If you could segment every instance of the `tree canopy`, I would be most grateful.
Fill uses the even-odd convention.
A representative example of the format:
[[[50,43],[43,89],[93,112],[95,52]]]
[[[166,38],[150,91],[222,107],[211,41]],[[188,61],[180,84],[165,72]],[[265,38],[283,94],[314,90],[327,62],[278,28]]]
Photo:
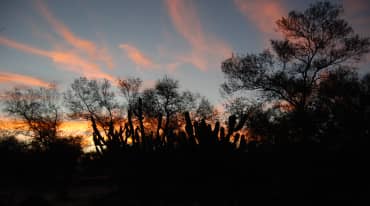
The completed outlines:
[[[290,105],[296,109],[305,109],[309,103],[316,94],[319,83],[327,72],[340,68],[350,68],[353,62],[358,62],[369,51],[370,41],[369,37],[360,37],[342,16],[344,10],[341,6],[327,2],[317,2],[304,11],[292,11],[288,15],[277,20],[278,31],[282,34],[283,39],[277,40],[271,40],[271,48],[259,54],[250,54],[232,57],[222,63],[222,71],[225,75],[226,81],[222,86],[223,91],[228,94],[232,94],[242,90],[258,90],[269,100],[277,99],[287,101]]]

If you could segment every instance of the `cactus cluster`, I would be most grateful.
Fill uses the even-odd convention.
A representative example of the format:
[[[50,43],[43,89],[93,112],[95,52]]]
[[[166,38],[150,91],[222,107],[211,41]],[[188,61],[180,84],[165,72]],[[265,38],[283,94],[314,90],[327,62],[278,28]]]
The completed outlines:
[[[117,129],[113,124],[108,124],[108,129],[103,133],[99,131],[98,127],[94,124],[95,120],[92,120],[93,134],[93,139],[97,152],[102,156],[109,154],[116,154],[120,152],[135,151],[151,152],[152,151],[245,151],[247,143],[245,135],[241,135],[237,132],[241,130],[245,122],[243,119],[238,121],[235,116],[230,116],[226,127],[221,126],[221,124],[218,120],[213,126],[209,124],[203,119],[199,121],[192,121],[189,112],[184,112],[185,126],[185,130],[177,132],[171,131],[160,134],[151,132],[147,134],[143,123],[144,117],[140,108],[134,111],[129,111],[127,122],[122,126]],[[135,115],[139,121],[136,127],[132,121],[132,115]]]
[[[246,140],[245,135],[240,135],[239,133],[233,134],[238,131],[241,130],[246,120],[242,119],[237,123],[235,115],[230,116],[228,121],[227,128],[227,133],[224,127],[221,126],[219,121],[216,122],[213,128],[211,124],[207,124],[203,118],[201,121],[195,121],[192,123],[189,112],[184,113],[186,123],[185,130],[188,137],[190,143],[197,144],[203,150],[224,150],[228,151],[237,150],[245,150]]]

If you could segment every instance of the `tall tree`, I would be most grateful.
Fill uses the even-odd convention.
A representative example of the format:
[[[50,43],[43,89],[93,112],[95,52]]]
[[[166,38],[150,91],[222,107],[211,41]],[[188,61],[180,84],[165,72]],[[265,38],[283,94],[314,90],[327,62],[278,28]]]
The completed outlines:
[[[278,30],[283,36],[283,40],[271,40],[271,48],[259,54],[248,54],[244,56],[234,56],[222,63],[222,71],[226,77],[226,81],[221,88],[223,92],[230,95],[241,94],[246,91],[258,91],[269,104],[284,106],[290,115],[285,119],[291,123],[290,132],[286,134],[303,141],[311,139],[313,130],[309,109],[319,94],[320,83],[324,81],[326,74],[340,68],[350,69],[354,62],[360,61],[363,56],[369,52],[370,44],[370,37],[361,37],[353,31],[352,27],[342,18],[343,10],[342,6],[326,2],[316,2],[304,11],[293,11],[277,21]],[[267,120],[273,119],[273,112]]]
[[[319,90],[319,96],[313,103],[312,107],[315,107],[315,126],[320,132],[316,134],[317,138],[321,139],[329,144],[331,149],[335,149],[350,148],[364,151],[369,146],[369,140],[368,136],[369,132],[369,126],[368,121],[370,117],[370,93],[368,89],[369,84],[368,79],[369,75],[365,75],[361,80],[356,72],[341,69],[335,71],[329,72],[326,77],[326,80],[321,83]]]
[[[127,105],[127,117],[129,126],[131,131],[134,131],[133,116],[133,114],[135,114],[139,121],[141,134],[142,139],[145,135],[144,127],[143,123],[142,102],[139,91],[142,84],[142,80],[139,78],[129,78],[125,79],[119,79],[118,82],[118,87],[120,90],[126,101]],[[134,145],[138,140],[134,139],[133,140]]]
[[[102,155],[106,152],[118,151],[124,148],[127,140],[122,138],[124,130],[122,126],[123,120],[123,111],[122,106],[119,105],[116,99],[116,95],[111,86],[110,82],[107,80],[97,81],[99,80],[90,80],[84,77],[82,77],[75,80],[65,94],[65,102],[69,110],[72,117],[86,119],[91,123],[93,130],[93,139],[97,152]],[[129,132],[134,133],[131,129]]]
[[[290,12],[287,17],[283,17],[277,21],[278,30],[283,36],[283,40],[271,40],[271,49],[258,54],[250,54],[243,56],[233,57],[223,62],[222,67],[222,71],[225,75],[226,81],[222,86],[223,91],[230,94],[245,90],[257,90],[263,93],[268,100],[277,99],[286,101],[297,110],[305,110],[308,104],[317,93],[318,83],[322,74],[340,67],[345,67],[360,60],[362,56],[369,51],[370,39],[361,37],[355,33],[350,25],[342,18],[343,10],[341,6],[333,4],[329,2],[316,2],[303,12],[295,11]]]

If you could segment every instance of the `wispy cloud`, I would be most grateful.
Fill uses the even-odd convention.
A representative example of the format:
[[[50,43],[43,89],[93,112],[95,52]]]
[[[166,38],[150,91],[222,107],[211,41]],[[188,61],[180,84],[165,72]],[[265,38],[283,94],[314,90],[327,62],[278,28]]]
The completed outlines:
[[[77,36],[65,25],[54,16],[47,6],[42,0],[37,0],[36,6],[42,15],[51,25],[56,32],[60,36],[68,43],[76,49],[81,52],[88,55],[89,58],[103,62],[108,68],[113,68],[114,66],[113,58],[109,54],[106,48],[102,47],[98,47],[94,42],[81,38]]]
[[[344,0],[343,2],[343,6],[345,10],[346,11],[351,13],[360,12],[367,12],[370,6],[370,2],[367,0]]]
[[[138,49],[135,45],[126,43],[127,44],[120,44],[119,47],[120,48],[125,52],[130,60],[136,64],[139,68],[139,69],[148,70],[166,70],[171,73],[176,71],[176,69],[184,63],[184,60],[181,60],[179,57],[175,57],[175,60],[173,59],[172,54],[164,55],[167,57],[163,58],[159,58],[163,60],[161,61],[155,61],[147,55],[141,50]],[[160,51],[159,49],[158,53],[162,53],[161,49]],[[164,56],[160,54],[159,54],[159,56]],[[183,58],[185,57],[180,57]]]
[[[147,80],[149,79],[143,81],[141,89],[143,90],[147,89],[154,88],[156,83],[156,80]]]
[[[44,50],[22,43],[12,40],[2,36],[0,36],[0,44],[28,53],[34,54],[40,56],[47,57],[59,65],[63,65],[59,68],[67,69],[73,72],[92,78],[105,78],[111,80],[115,80],[112,76],[102,71],[98,65],[86,60],[78,55],[70,51],[52,51]]]
[[[369,36],[370,34],[370,16],[369,12],[370,8],[370,1],[366,0],[343,0],[343,4],[345,15],[353,28],[354,28],[355,32],[360,34],[362,36]],[[358,66],[362,68],[368,68],[368,64],[370,61],[370,54],[367,54],[365,57],[363,62],[358,63]]]
[[[234,0],[234,3],[238,10],[246,17],[248,21],[252,22],[258,29],[266,35],[274,35],[275,22],[283,16],[287,14],[282,4],[278,1],[258,0],[259,1],[251,0]]]
[[[226,43],[216,37],[212,34],[205,31],[193,2],[194,1],[176,0],[165,0],[165,5],[167,9],[169,15],[174,26],[178,33],[188,42],[192,49],[193,50],[189,54],[178,57],[178,59],[184,62],[190,63],[202,70],[207,70],[212,63],[213,62],[218,62],[231,55],[231,47]]]
[[[370,33],[370,26],[369,28],[370,22],[370,15],[368,11],[370,10],[370,2],[367,0],[344,0],[343,3],[345,14],[348,18],[348,19],[352,24],[356,32],[360,32],[364,35],[369,35]]]
[[[138,66],[143,69],[158,69],[160,66],[157,64],[151,59],[136,47],[134,45],[130,44],[123,44],[119,45],[119,48],[123,49],[126,53],[131,61],[132,61]]]
[[[48,56],[49,54],[49,52],[36,48],[33,47],[25,44],[21,43],[15,41],[2,36],[0,36],[0,44],[4,45],[8,47],[14,48],[21,51],[34,54],[37,55],[44,56]]]
[[[56,51],[52,51],[54,52],[51,52],[49,57],[56,63],[63,65],[68,69],[69,69],[74,72],[81,73],[85,76],[92,78],[104,78],[110,80],[116,80],[112,76],[102,71],[98,65],[94,63],[90,62],[71,52]]]
[[[33,77],[19,74],[8,72],[0,72],[0,83],[7,83],[25,85],[30,86],[49,87],[50,85],[51,84],[40,79]]]

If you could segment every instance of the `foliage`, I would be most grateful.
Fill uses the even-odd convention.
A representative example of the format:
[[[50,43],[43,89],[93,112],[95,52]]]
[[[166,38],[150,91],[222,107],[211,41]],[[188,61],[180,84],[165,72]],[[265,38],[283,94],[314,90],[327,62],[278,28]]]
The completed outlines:
[[[328,2],[319,2],[312,5],[303,12],[291,11],[289,15],[278,20],[277,22],[278,30],[283,34],[283,40],[271,40],[271,49],[258,54],[249,54],[244,56],[234,57],[223,62],[222,69],[227,81],[223,84],[222,89],[227,93],[233,93],[242,90],[259,90],[264,94],[269,101],[273,98],[288,101],[295,109],[305,109],[313,97],[317,94],[318,82],[321,76],[328,72],[340,67],[344,67],[361,59],[361,57],[369,51],[370,39],[359,37],[342,17],[343,10],[340,6],[332,4]]]
[[[361,83],[356,80],[356,74],[352,72],[352,64],[361,60],[363,56],[369,52],[370,44],[370,38],[357,35],[347,21],[342,18],[343,10],[341,6],[326,2],[316,2],[303,12],[293,11],[277,21],[278,30],[283,36],[283,40],[271,40],[271,49],[258,54],[250,54],[243,56],[233,57],[224,61],[222,65],[222,71],[225,75],[226,81],[222,86],[222,91],[229,95],[242,95],[236,99],[231,112],[241,112],[251,106],[245,106],[239,101],[243,97],[243,91],[254,90],[260,92],[264,98],[264,103],[249,116],[249,128],[254,134],[273,142],[295,143],[299,142],[306,144],[316,143],[327,144],[326,138],[340,138],[324,128],[331,124],[331,117],[340,118],[341,114],[332,112],[346,102],[346,113],[356,113],[360,107],[363,113],[365,108],[353,103],[360,99],[355,96],[347,97],[345,93],[363,96],[367,96],[365,91],[361,90]],[[362,121],[363,117],[350,119],[346,116],[347,120],[343,119],[336,123],[347,129],[347,133],[340,133],[352,140],[354,130],[359,131],[365,131],[355,129],[350,122]],[[322,113],[326,113],[327,119],[322,119]],[[338,101],[337,97],[343,101]]]

